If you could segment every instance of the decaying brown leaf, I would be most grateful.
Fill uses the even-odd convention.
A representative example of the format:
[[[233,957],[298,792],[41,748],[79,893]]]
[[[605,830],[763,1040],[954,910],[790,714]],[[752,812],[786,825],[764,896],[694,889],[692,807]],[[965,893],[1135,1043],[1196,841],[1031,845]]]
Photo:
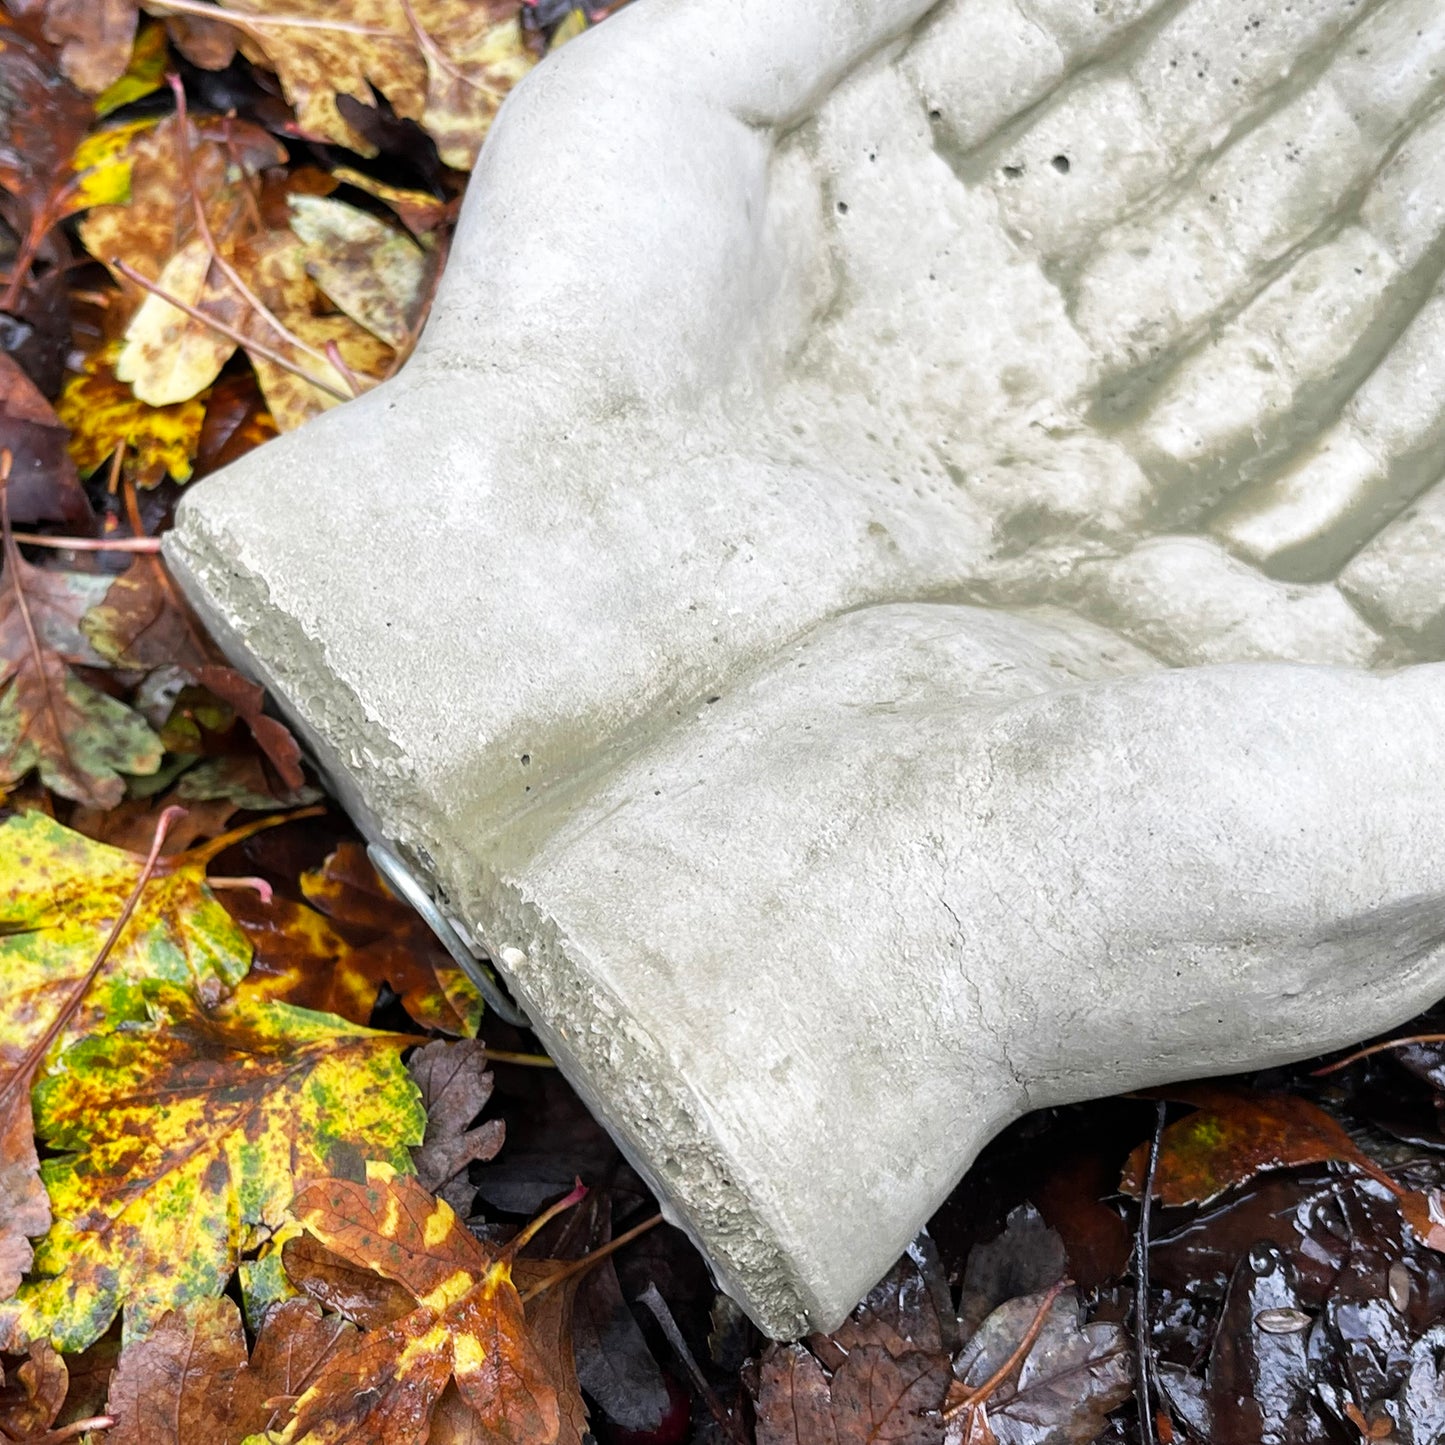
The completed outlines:
[[[356,952],[347,965],[376,980],[385,980],[400,996],[404,1009],[420,1024],[452,1035],[474,1036],[480,1023],[482,1006],[476,990],[413,910],[388,892],[359,844],[343,843],[318,870],[302,875],[301,886],[305,898],[329,917],[340,932],[354,944]]]
[[[335,1353],[299,1400],[281,1439],[288,1445],[314,1445],[343,1440],[385,1439],[389,1445],[425,1445],[436,1406],[450,1380],[493,1438],[556,1445],[575,1407],[559,1398],[557,1370],[540,1356],[511,1276],[511,1258],[538,1226],[525,1231],[499,1253],[472,1237],[449,1207],[415,1183],[372,1164],[365,1184],[335,1179],[305,1189],[293,1207],[297,1218],[312,1238],[353,1267],[370,1270],[407,1290],[416,1306],[406,1315],[369,1331]]]
[[[249,1362],[239,1311],[231,1300],[221,1296],[166,1314],[146,1338],[126,1344],[111,1383],[108,1410],[116,1422],[105,1438],[112,1445],[226,1445],[266,1430],[327,1356],[352,1329],[337,1316],[325,1316],[312,1300],[286,1300],[267,1312]]]
[[[505,1124],[495,1119],[470,1128],[492,1095],[493,1075],[486,1068],[486,1048],[479,1040],[469,1039],[455,1042],[435,1041],[421,1048],[407,1065],[421,1092],[428,1119],[424,1143],[412,1152],[419,1184],[436,1192],[473,1162],[494,1158],[505,1140]]]
[[[77,479],[75,466],[68,453],[66,428],[27,375],[11,357],[0,352],[0,447],[11,452],[12,462],[7,494],[12,522],[63,521],[78,531],[88,532],[93,524],[92,510]]]
[[[68,664],[98,660],[78,635],[78,621],[93,599],[74,574],[40,569],[23,560],[11,534],[4,496],[0,491],[0,544],[5,569],[0,577],[0,739],[0,784],[13,784],[34,767],[52,790],[87,805],[105,807],[119,802],[125,789],[123,774],[149,775],[158,769],[164,752],[159,738],[136,712],[82,680]]]
[[[50,1429],[65,1403],[69,1388],[69,1374],[63,1357],[46,1341],[35,1341],[29,1346],[26,1359],[6,1380],[0,1392],[0,1436],[7,1441],[43,1441],[44,1433]]]

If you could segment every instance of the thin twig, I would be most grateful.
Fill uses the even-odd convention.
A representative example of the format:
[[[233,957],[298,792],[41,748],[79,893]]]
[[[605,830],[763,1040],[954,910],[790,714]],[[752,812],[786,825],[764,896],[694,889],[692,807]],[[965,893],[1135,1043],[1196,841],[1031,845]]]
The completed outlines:
[[[145,887],[155,873],[165,838],[171,826],[186,814],[184,807],[172,806],[164,810],[157,821],[151,846],[135,884],[88,971],[77,983],[43,1035],[27,1052],[21,1064],[0,1087],[0,1104],[6,1103],[18,1080],[29,1077],[74,1015],[92,984],[104,966],[135,911]]]
[[[1136,1243],[1136,1296],[1135,1319],[1136,1343],[1136,1388],[1141,1445],[1155,1445],[1152,1399],[1152,1382],[1149,1313],[1149,1265],[1152,1201],[1167,1109],[1166,1101],[1157,1102],[1156,1122],[1151,1140],[1140,1211],[1140,1220]]]
[[[212,328],[252,353],[258,354],[304,381],[343,402],[354,398],[328,382],[311,374],[279,352],[184,301],[142,274],[120,258],[113,258],[110,263],[115,270],[192,318]]]
[[[548,1223],[559,1214],[579,1203],[589,1192],[578,1177],[571,1192],[545,1210],[520,1231],[507,1245],[504,1252],[508,1257],[515,1256]]]
[[[661,1223],[664,1217],[659,1213],[650,1217],[587,1254],[562,1266],[557,1270],[532,1284],[520,1297],[524,1304],[538,1295],[575,1275],[589,1271],[604,1259]],[[488,1059],[496,1057],[488,1050]]]
[[[268,307],[221,251],[211,230],[195,175],[189,135],[189,123],[185,93],[179,77],[172,72],[167,78],[175,98],[178,125],[177,145],[183,179],[191,198],[196,228],[213,262],[256,313],[276,334],[281,341],[293,346],[324,365],[329,359],[326,353],[311,346],[284,324]],[[343,371],[342,377],[355,396],[361,391],[354,377]]]
[[[1445,1033],[1423,1033],[1377,1043],[1360,1049],[1339,1060],[1313,1071],[1310,1076],[1317,1077],[1331,1074],[1365,1058],[1384,1052],[1416,1044],[1433,1043],[1445,1043]]]
[[[23,544],[55,549],[82,552],[109,552],[151,554],[160,553],[161,543],[158,538],[138,537],[103,539],[43,535],[16,531],[12,533],[15,540]]]
[[[306,29],[345,33],[404,42],[404,37],[394,31],[347,21],[331,20],[299,15],[249,15],[197,0],[146,0],[147,9],[189,15],[251,31],[263,31],[267,28]]]
[[[543,1054],[530,1054],[486,1049],[486,1061],[535,1068],[556,1068],[555,1062],[549,1057]]]

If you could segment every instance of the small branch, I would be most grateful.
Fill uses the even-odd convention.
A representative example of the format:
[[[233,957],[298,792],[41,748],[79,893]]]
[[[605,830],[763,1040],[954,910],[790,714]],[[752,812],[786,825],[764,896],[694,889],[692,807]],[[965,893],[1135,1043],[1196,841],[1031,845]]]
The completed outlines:
[[[660,1213],[652,1216],[601,1246],[578,1259],[567,1263],[551,1274],[534,1283],[520,1296],[524,1304],[572,1276],[586,1272],[615,1252],[661,1223],[664,1219]],[[497,1057],[489,1051],[488,1058]]]
[[[1136,1332],[1136,1388],[1138,1417],[1142,1445],[1155,1445],[1150,1364],[1149,1277],[1150,1233],[1153,1196],[1167,1110],[1166,1101],[1157,1102],[1156,1122],[1151,1140],[1140,1210],[1140,1221],[1137,1239],[1135,1326]]]
[[[1377,1043],[1360,1049],[1333,1063],[1312,1071],[1311,1076],[1316,1077],[1326,1076],[1344,1068],[1351,1064],[1380,1053],[1416,1044],[1435,1043],[1445,1043],[1445,1033],[1423,1033]]]
[[[161,547],[159,538],[139,537],[104,539],[42,535],[16,531],[12,535],[17,542],[27,545],[80,552],[108,552],[150,554],[160,553]]]
[[[363,25],[355,22],[326,20],[302,15],[250,15],[228,10],[220,6],[193,0],[145,0],[145,9],[152,11],[188,15],[254,32],[263,32],[267,28],[281,28],[325,31],[404,41],[404,37],[391,30]]]
[[[182,300],[142,274],[119,257],[111,259],[110,265],[121,274],[189,316],[232,340],[248,351],[260,355],[309,384],[343,402],[354,398],[328,382],[311,374],[279,352]]]

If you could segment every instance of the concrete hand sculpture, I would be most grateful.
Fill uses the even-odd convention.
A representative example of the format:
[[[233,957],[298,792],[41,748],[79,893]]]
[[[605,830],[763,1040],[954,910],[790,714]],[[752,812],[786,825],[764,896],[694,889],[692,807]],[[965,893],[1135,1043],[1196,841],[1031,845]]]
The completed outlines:
[[[855,0],[652,0],[565,48],[510,98],[485,151],[434,315],[416,356],[394,381],[207,481],[184,505],[167,554],[220,637],[274,691],[364,830],[402,855],[471,942],[494,960],[558,1061],[761,1326],[781,1336],[833,1325],[892,1260],[994,1131],[1032,1106],[1301,1056],[1394,1025],[1445,990],[1445,410],[1445,7],[1427,0]]]

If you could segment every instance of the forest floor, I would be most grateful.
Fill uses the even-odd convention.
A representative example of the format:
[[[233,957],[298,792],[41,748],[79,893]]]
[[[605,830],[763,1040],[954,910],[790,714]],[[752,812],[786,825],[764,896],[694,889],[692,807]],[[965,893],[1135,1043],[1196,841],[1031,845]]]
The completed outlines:
[[[996,1140],[897,1267],[834,1335],[779,1345],[759,1337],[529,1037],[488,1016],[466,977],[372,871],[360,837],[307,769],[295,741],[189,614],[156,549],[184,487],[392,374],[421,329],[475,155],[505,91],[550,51],[606,16],[562,0],[247,0],[233,10],[195,0],[10,0],[0,11],[0,1219],[0,1435],[10,1441],[439,1445],[724,1442],[746,1445],[1085,1445],[1090,1442],[1445,1442],[1445,1012],[1356,1057],[1033,1114]]]

